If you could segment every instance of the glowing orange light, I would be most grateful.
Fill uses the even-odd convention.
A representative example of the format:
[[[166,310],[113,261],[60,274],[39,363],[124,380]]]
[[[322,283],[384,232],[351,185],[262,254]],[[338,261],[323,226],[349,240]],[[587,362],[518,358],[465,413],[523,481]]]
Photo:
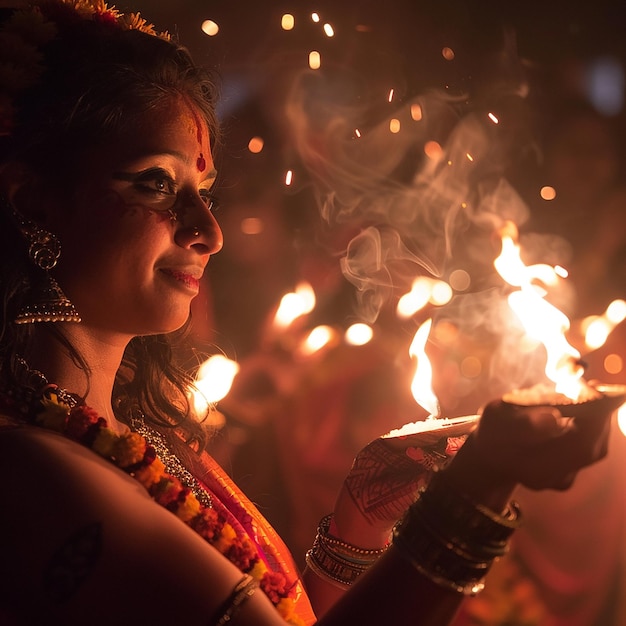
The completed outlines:
[[[219,31],[219,27],[217,23],[212,20],[206,20],[202,22],[201,29],[205,34],[209,36],[213,36],[217,35]]]
[[[193,385],[189,389],[191,396],[195,415],[201,418],[205,416],[211,406],[226,396],[230,390],[233,381],[239,370],[239,364],[219,354],[210,357],[200,367]]]
[[[316,301],[315,294],[310,284],[306,282],[301,282],[296,286],[295,291],[285,294],[282,298],[274,318],[274,326],[281,328],[285,328],[292,324],[296,319],[310,312],[314,309]]]
[[[285,177],[285,182],[286,186],[290,186],[292,184],[293,178],[293,172],[292,170],[288,170]]]
[[[258,154],[263,150],[264,146],[264,140],[260,137],[256,136],[251,138],[248,144],[248,148],[251,153]]]
[[[355,129],[355,135],[358,139],[359,138],[361,137],[361,133],[359,129],[357,129],[359,128]]]
[[[263,232],[264,228],[263,220],[255,217],[248,217],[243,219],[240,224],[240,229],[243,234],[248,235],[257,235]]]
[[[611,302],[604,313],[600,315],[589,316],[583,320],[581,325],[585,336],[585,343],[587,347],[593,350],[602,347],[606,342],[610,334],[616,326],[626,319],[626,301],[619,299]]]
[[[432,140],[425,143],[424,147],[424,151],[427,157],[433,160],[439,160],[443,154],[443,150],[441,146],[438,142]]]
[[[395,89],[391,88],[388,95],[388,102],[392,102],[394,95],[394,90]]]
[[[603,365],[606,372],[613,375],[619,374],[623,369],[623,360],[621,356],[617,354],[610,354],[605,357]]]
[[[300,348],[300,352],[304,355],[309,356],[319,351],[331,342],[335,335],[334,330],[329,326],[323,325],[315,328],[309,333]]]
[[[462,269],[458,269],[451,272],[448,279],[450,285],[454,290],[459,291],[465,291],[470,287],[471,283],[471,278],[468,272]]]
[[[319,52],[314,50],[309,53],[309,67],[314,70],[320,69],[321,64],[321,56]]]
[[[330,24],[326,23],[323,27],[325,33],[328,38],[333,37],[335,33],[333,28]]]
[[[423,116],[422,108],[419,104],[413,103],[410,108],[410,112],[411,118],[415,121],[419,121],[421,120]]]
[[[442,55],[447,61],[451,61],[455,58],[455,54],[453,50],[452,49],[448,47],[444,47],[442,50]]]
[[[550,186],[543,186],[540,190],[540,196],[543,200],[550,201],[555,199],[557,195],[555,188]]]
[[[466,153],[466,157],[471,163],[472,161],[473,163],[474,159],[470,153]]]
[[[295,19],[293,15],[291,14],[284,14],[281,19],[281,25],[282,29],[287,31],[293,29],[295,25]]]
[[[313,22],[318,23],[319,23],[320,19],[319,14],[315,12],[311,14],[311,18]]]
[[[488,116],[494,124],[498,124],[499,122],[499,120],[492,112],[488,113]]]
[[[373,329],[368,324],[362,323],[354,323],[345,331],[345,339],[348,344],[358,346],[367,344],[373,337]]]
[[[392,118],[390,121],[389,126],[390,132],[395,134],[399,132],[400,132],[401,126],[400,120],[396,118]]]

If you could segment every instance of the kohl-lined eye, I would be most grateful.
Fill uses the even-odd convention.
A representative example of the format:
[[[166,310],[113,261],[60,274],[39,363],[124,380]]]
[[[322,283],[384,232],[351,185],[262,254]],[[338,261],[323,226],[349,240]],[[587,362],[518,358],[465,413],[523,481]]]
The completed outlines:
[[[199,194],[205,203],[209,211],[215,212],[219,208],[219,204],[218,200],[214,194],[210,190],[206,189],[200,189]]]
[[[177,190],[177,184],[167,171],[162,168],[151,168],[140,172],[134,173],[121,172],[113,174],[113,178],[131,183],[134,190],[145,196],[153,204],[159,205],[158,209],[168,211],[176,200]]]

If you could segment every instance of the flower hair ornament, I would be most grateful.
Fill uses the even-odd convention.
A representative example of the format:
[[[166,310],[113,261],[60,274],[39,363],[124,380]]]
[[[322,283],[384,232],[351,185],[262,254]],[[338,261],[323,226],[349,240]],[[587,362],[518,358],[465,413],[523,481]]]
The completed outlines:
[[[14,113],[13,101],[17,94],[36,83],[44,68],[41,48],[56,37],[61,20],[75,18],[102,23],[123,30],[136,30],[168,40],[171,38],[168,32],[156,32],[153,24],[149,23],[137,13],[123,14],[113,7],[108,7],[104,0],[12,0],[6,1],[0,0],[0,12],[13,11],[0,27],[0,136],[12,135]],[[58,7],[71,9],[69,11],[57,11]]]

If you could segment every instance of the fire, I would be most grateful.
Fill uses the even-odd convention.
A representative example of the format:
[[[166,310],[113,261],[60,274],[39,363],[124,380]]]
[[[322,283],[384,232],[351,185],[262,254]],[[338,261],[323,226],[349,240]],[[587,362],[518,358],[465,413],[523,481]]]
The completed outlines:
[[[309,283],[302,281],[296,286],[295,291],[285,294],[282,298],[274,318],[274,325],[281,328],[285,328],[291,325],[297,318],[310,312],[314,309],[316,302],[316,298],[313,289]]]
[[[429,418],[437,418],[440,414],[440,409],[438,400],[432,388],[432,366],[425,352],[425,347],[432,325],[432,319],[429,319],[418,328],[409,349],[409,354],[417,359],[417,364],[416,371],[411,386],[411,391],[417,403],[425,409],[429,414]]]
[[[189,390],[193,408],[196,416],[203,418],[207,415],[211,406],[216,403],[227,395],[239,370],[239,364],[220,354],[209,357],[200,367],[194,383]]]
[[[407,319],[425,307],[429,303],[437,306],[441,306],[449,302],[452,296],[452,289],[446,282],[428,277],[424,276],[420,276],[414,280],[410,291],[400,297],[396,309],[397,316]]]
[[[547,353],[545,371],[547,376],[555,385],[556,392],[561,393],[573,400],[577,400],[585,387],[582,380],[583,368],[579,363],[580,353],[566,340],[566,334],[570,327],[570,321],[564,313],[545,300],[548,291],[536,281],[548,286],[555,285],[559,279],[559,272],[549,265],[541,264],[526,266],[520,258],[520,248],[517,242],[517,228],[509,221],[501,231],[502,251],[493,264],[504,280],[517,289],[509,295],[508,300],[510,306],[520,320],[527,334],[544,345]]]
[[[612,330],[626,318],[626,301],[619,299],[611,302],[603,314],[599,316],[596,315],[585,318],[582,322],[582,329],[584,333],[586,346],[592,350],[597,349],[603,346]]]
[[[332,327],[325,325],[314,327],[306,337],[300,347],[301,354],[305,356],[310,356],[318,352],[332,341],[335,336],[335,332]]]

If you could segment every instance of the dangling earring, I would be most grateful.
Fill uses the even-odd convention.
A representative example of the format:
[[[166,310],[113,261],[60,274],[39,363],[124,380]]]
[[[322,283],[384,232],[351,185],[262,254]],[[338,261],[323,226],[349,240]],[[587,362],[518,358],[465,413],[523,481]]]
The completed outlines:
[[[28,255],[38,269],[38,277],[32,280],[25,303],[17,315],[15,324],[46,322],[80,322],[81,320],[73,305],[63,292],[54,278],[49,274],[49,270],[55,267],[60,256],[61,248],[58,238],[53,234],[40,228],[33,222],[25,218],[13,209],[12,211],[20,230],[28,243]]]

